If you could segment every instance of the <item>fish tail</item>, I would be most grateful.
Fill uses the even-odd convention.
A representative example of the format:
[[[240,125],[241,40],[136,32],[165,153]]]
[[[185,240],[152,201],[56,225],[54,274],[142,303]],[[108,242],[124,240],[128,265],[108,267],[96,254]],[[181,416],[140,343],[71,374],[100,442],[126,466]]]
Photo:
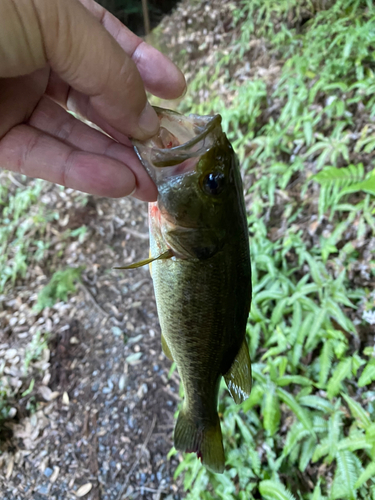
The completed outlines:
[[[202,424],[195,423],[193,418],[185,411],[181,410],[178,417],[174,433],[174,444],[176,449],[185,452],[195,452],[205,466],[214,472],[219,473],[223,473],[225,462],[220,423],[218,415],[210,422]]]

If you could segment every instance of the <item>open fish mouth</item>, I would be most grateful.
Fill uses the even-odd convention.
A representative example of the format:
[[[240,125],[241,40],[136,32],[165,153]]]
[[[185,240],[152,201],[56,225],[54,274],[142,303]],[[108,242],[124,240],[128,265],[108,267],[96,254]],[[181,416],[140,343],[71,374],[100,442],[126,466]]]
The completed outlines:
[[[160,128],[158,134],[143,142],[132,140],[137,155],[149,174],[156,184],[167,177],[193,172],[201,156],[210,150],[217,136],[222,133],[221,128],[221,115],[203,116],[193,115],[185,116],[173,111],[154,107],[160,121]]]

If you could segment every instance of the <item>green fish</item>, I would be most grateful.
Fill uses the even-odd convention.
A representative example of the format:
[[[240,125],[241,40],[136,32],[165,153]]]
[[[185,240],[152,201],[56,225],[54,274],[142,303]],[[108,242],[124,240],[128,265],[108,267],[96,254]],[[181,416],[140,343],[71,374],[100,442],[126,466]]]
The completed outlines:
[[[126,268],[132,268],[152,263],[152,276],[161,328],[161,343],[165,355],[175,362],[183,384],[185,397],[174,431],[174,444],[177,451],[194,452],[210,470],[221,473],[224,469],[225,461],[219,417],[217,410],[219,385],[223,375],[232,398],[239,404],[248,398],[251,388],[251,364],[245,334],[251,299],[251,272],[248,231],[242,184],[237,157],[221,127],[221,116],[184,116],[169,110],[155,108],[160,120],[160,130],[158,135],[142,143],[134,141],[136,153],[158,187],[158,200],[149,205],[150,239],[150,258]]]

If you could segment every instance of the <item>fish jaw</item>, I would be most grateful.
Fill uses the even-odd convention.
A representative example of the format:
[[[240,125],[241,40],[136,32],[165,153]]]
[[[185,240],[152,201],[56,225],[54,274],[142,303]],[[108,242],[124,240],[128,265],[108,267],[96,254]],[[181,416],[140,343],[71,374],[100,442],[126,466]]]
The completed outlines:
[[[220,115],[210,116],[189,115],[185,116],[173,111],[154,107],[160,122],[159,133],[146,141],[139,141],[133,140],[133,146],[138,157],[150,176],[157,186],[166,178],[193,172],[201,156],[210,150],[218,135],[222,134]]]

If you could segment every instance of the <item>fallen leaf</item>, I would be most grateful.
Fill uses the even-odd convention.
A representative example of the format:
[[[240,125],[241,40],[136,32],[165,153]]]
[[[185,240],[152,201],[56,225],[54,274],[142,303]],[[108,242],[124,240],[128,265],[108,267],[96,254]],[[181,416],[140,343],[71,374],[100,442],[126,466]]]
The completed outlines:
[[[48,386],[40,386],[38,390],[38,391],[41,395],[45,401],[51,401],[52,397],[52,393],[53,394],[51,390]]]
[[[50,477],[50,482],[53,483],[55,482],[59,474],[60,469],[57,465],[56,467],[55,465],[54,470],[51,476]]]
[[[125,361],[131,365],[133,365],[138,364],[140,359],[142,355],[141,351],[136,353],[134,353],[128,356],[127,357]]]
[[[67,406],[68,406],[70,401],[68,393],[65,391],[63,394],[62,399],[62,403]]]
[[[14,463],[14,456],[12,455],[7,465],[6,476],[6,477],[8,480],[11,476],[13,471]]]
[[[76,496],[78,497],[82,497],[86,495],[92,488],[92,483],[89,482],[81,486],[75,493]]]

